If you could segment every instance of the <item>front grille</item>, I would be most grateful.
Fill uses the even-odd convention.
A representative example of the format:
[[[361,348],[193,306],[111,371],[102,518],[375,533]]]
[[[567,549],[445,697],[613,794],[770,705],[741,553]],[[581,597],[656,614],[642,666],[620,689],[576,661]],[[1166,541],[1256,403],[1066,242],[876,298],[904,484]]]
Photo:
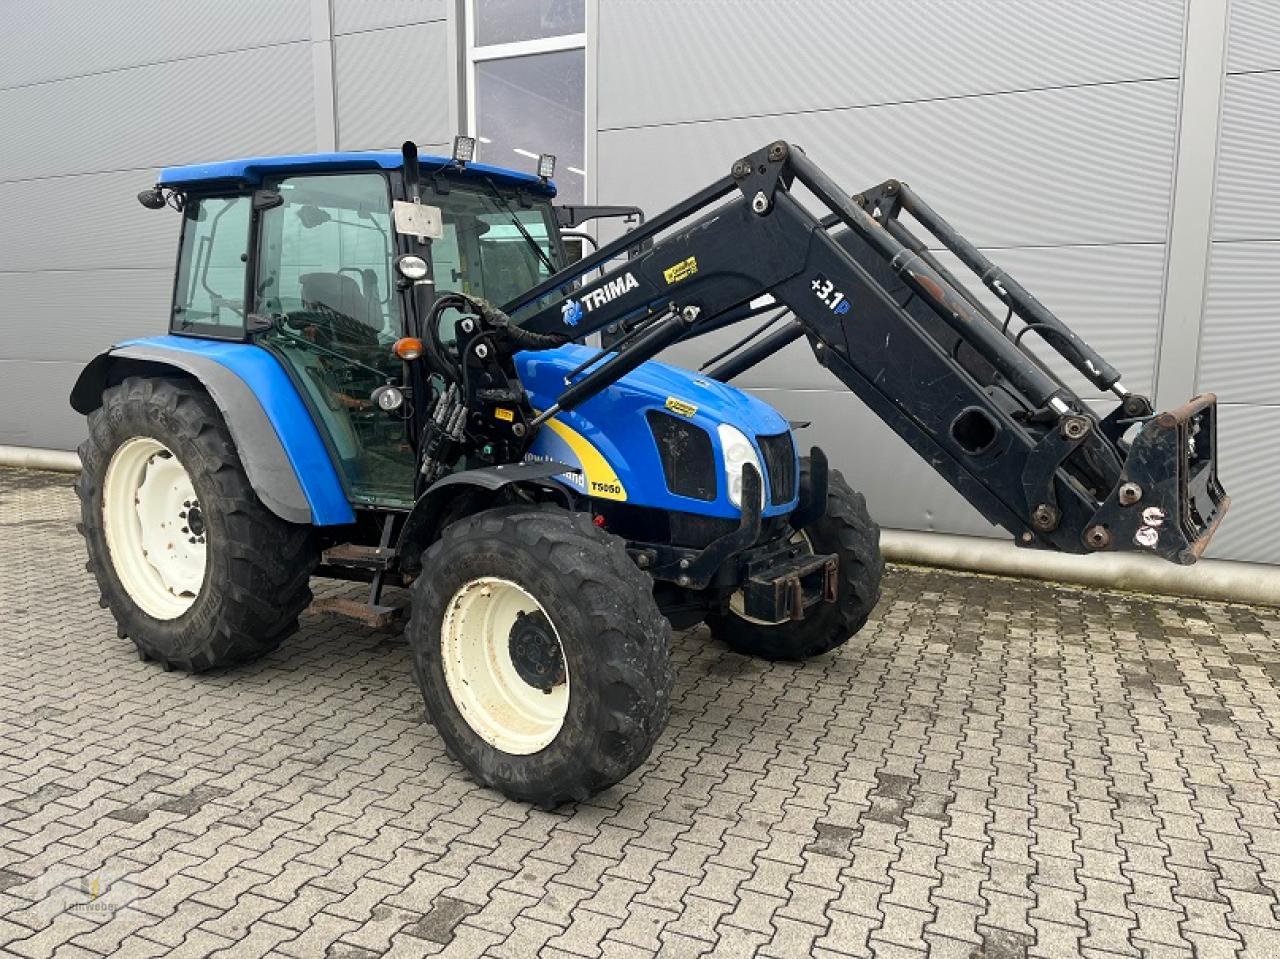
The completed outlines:
[[[667,488],[673,493],[704,501],[714,501],[717,495],[717,481],[715,460],[711,438],[705,430],[683,419],[655,410],[647,412],[647,419],[659,451]]]
[[[771,490],[771,503],[777,506],[791,501],[796,495],[797,483],[797,470],[793,444],[790,432],[770,436],[757,436],[757,441],[764,458],[764,466]]]

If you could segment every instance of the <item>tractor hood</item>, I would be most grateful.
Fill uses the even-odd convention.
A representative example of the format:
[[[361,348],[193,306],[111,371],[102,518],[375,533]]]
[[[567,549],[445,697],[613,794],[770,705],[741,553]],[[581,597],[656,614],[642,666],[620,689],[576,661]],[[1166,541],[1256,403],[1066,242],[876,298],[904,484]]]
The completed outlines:
[[[723,423],[738,429],[753,445],[765,477],[765,516],[788,512],[795,506],[797,460],[789,442],[789,424],[783,416],[767,404],[738,389],[667,364],[649,360],[572,411],[560,413],[538,431],[527,458],[561,461],[577,466],[582,473],[560,476],[561,481],[594,498],[626,502],[639,506],[730,518],[741,512],[729,499],[724,458],[717,429]],[[599,352],[595,349],[571,344],[553,350],[522,352],[515,357],[518,374],[535,410],[548,408],[564,390],[566,375]],[[758,437],[776,437],[788,435],[785,448],[776,440],[768,446],[774,456],[765,456]],[[696,495],[687,495],[690,484],[699,487]],[[770,475],[770,463],[775,474],[787,470],[790,476]]]

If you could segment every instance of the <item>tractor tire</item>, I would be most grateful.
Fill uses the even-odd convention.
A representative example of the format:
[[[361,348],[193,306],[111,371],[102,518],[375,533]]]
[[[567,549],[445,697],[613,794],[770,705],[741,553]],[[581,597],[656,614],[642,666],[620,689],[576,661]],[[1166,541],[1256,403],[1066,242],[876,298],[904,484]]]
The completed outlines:
[[[310,601],[309,577],[317,559],[310,527],[289,523],[272,514],[255,495],[217,406],[199,386],[188,380],[132,376],[104,392],[102,406],[88,416],[89,437],[78,449],[83,468],[74,486],[81,501],[82,532],[102,599],[117,621],[119,637],[132,639],[142,659],[155,661],[168,669],[198,672],[252,660],[274,650],[297,626],[297,618]]]
[[[732,610],[709,616],[706,621],[713,636],[738,652],[771,660],[802,660],[826,653],[840,646],[863,627],[879,600],[884,563],[879,544],[879,527],[869,516],[863,495],[850,487],[837,469],[829,472],[827,509],[825,515],[800,532],[815,553],[838,555],[839,568],[836,600],[812,609],[803,620],[769,624],[745,618]],[[810,469],[807,456],[801,460],[802,481]]]
[[[510,506],[484,511],[450,524],[424,555],[422,573],[414,582],[407,636],[427,711],[450,754],[483,783],[508,796],[546,808],[585,798],[623,779],[646,759],[667,721],[673,677],[669,654],[670,627],[654,603],[652,581],[627,555],[622,540],[595,527],[589,516],[559,509]]]

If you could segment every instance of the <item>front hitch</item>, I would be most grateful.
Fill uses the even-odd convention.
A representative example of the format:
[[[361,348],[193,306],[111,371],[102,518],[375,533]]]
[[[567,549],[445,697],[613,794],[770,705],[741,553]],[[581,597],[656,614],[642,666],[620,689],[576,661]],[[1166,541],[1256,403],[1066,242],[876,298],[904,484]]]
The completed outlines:
[[[1229,507],[1230,499],[1218,480],[1216,458],[1216,396],[1208,392],[1173,410],[1154,415],[1144,426],[1131,445],[1118,483],[1097,511],[1084,535],[1085,546],[1094,551],[1145,551],[1185,566],[1194,563],[1202,554]]]

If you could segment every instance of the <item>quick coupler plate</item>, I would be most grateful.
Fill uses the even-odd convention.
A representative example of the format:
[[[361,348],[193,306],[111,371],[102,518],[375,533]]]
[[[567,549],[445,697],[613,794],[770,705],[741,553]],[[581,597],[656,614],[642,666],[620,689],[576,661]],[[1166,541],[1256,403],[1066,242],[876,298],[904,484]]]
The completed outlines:
[[[1120,480],[1095,515],[1083,538],[1088,549],[1148,552],[1183,565],[1194,563],[1201,555],[1227,512],[1230,500],[1218,479],[1216,457],[1216,398],[1212,393],[1200,395],[1177,409],[1156,414],[1147,421],[1132,442]]]

